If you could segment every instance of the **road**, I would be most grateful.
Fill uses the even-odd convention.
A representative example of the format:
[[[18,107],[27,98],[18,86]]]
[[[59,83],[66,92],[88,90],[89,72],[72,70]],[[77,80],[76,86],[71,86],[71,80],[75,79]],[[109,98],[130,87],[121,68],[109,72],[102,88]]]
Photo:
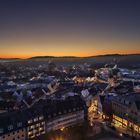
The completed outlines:
[[[74,127],[67,129],[63,130],[65,131],[60,131],[56,132],[48,133],[44,136],[36,139],[37,140],[131,140],[131,139],[124,137],[122,137],[105,129],[101,128],[100,131],[96,131],[100,133],[95,133],[95,129],[91,127],[90,126],[90,130],[87,126],[77,126],[75,127]],[[99,128],[98,126],[97,128]]]

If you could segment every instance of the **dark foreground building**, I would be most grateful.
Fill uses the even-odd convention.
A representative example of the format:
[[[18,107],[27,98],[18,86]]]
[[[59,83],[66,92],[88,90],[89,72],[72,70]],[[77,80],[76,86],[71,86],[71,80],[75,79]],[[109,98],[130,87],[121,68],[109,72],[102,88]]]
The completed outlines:
[[[61,130],[74,125],[84,122],[87,108],[85,102],[78,96],[71,96],[73,97],[69,97],[64,100],[42,100],[37,103],[31,108],[15,112],[1,113],[0,116],[0,140],[24,140],[33,139],[42,135],[50,131]]]

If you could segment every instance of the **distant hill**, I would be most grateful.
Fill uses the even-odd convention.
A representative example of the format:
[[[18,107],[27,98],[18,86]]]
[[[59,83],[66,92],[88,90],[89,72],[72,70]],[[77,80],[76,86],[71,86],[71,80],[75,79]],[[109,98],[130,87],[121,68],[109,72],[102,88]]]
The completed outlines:
[[[21,58],[0,58],[0,60],[19,60]]]
[[[27,60],[33,61],[36,60],[34,61],[39,61],[41,64],[41,61],[43,61],[42,64],[45,61],[47,61],[51,59],[54,63],[64,65],[71,65],[75,64],[76,65],[87,63],[93,65],[93,67],[100,67],[105,65],[103,64],[109,64],[113,63],[117,64],[121,67],[130,67],[135,68],[140,67],[140,54],[123,54],[125,55],[119,54],[109,54],[105,55],[92,56],[86,57],[76,57],[66,56],[62,57],[48,56],[41,56],[33,57]]]
[[[10,62],[23,60],[19,58],[0,58],[0,62]]]
[[[48,58],[46,59],[51,58],[77,58],[79,57],[71,56],[63,56],[59,57],[53,56],[34,56],[36,57],[32,57],[28,59],[45,59]]]
[[[51,58],[89,58],[102,57],[115,57],[128,56],[139,56],[140,54],[105,54],[107,55],[103,55],[89,56],[85,57],[71,56],[59,56],[61,57],[57,56],[35,56],[28,59],[44,59],[48,58],[46,59]]]
[[[16,59],[18,58],[12,59],[0,59],[0,62],[16,62],[20,64],[27,63],[25,64],[33,65],[37,65],[35,66],[46,63],[47,64],[49,60],[53,61],[56,65],[82,65],[86,63],[90,64],[93,68],[103,67],[106,64],[118,64],[119,67],[132,68],[140,68],[140,54],[130,54],[126,55],[118,54],[108,54],[106,55],[100,55],[96,56],[82,57],[66,56],[62,57],[48,56],[37,56],[27,59]]]

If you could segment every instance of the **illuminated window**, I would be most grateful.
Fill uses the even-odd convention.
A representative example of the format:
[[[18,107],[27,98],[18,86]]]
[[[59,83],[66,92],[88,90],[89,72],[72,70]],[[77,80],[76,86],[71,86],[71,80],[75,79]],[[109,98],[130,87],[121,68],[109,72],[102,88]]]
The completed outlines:
[[[44,123],[46,122],[41,122],[42,125],[46,124]]]
[[[35,122],[38,121],[38,118],[35,118],[34,120]]]
[[[95,102],[94,102],[96,106],[98,105],[98,101],[96,99]]]
[[[40,115],[39,120],[43,120],[44,118],[45,117],[41,116]]]
[[[32,123],[32,120],[30,120],[29,119],[28,124]]]
[[[118,121],[121,122],[123,121],[123,119],[117,116],[113,115],[113,118]]]
[[[140,128],[136,125],[134,125],[134,130],[138,132],[138,128]]]
[[[124,119],[123,119],[123,123],[126,127],[128,123],[128,121]]]
[[[29,128],[34,129],[35,126],[33,125]]]
[[[39,125],[41,124],[36,124],[37,127],[41,126]]]
[[[28,135],[31,135],[32,133],[33,132],[28,132]]]

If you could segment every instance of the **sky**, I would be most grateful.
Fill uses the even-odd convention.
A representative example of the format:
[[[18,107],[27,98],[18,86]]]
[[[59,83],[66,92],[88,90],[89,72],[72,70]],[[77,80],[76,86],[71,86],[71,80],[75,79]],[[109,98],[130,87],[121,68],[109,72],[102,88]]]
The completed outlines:
[[[125,54],[140,53],[140,0],[0,0],[0,58],[28,58],[34,56],[90,56],[108,54]]]

